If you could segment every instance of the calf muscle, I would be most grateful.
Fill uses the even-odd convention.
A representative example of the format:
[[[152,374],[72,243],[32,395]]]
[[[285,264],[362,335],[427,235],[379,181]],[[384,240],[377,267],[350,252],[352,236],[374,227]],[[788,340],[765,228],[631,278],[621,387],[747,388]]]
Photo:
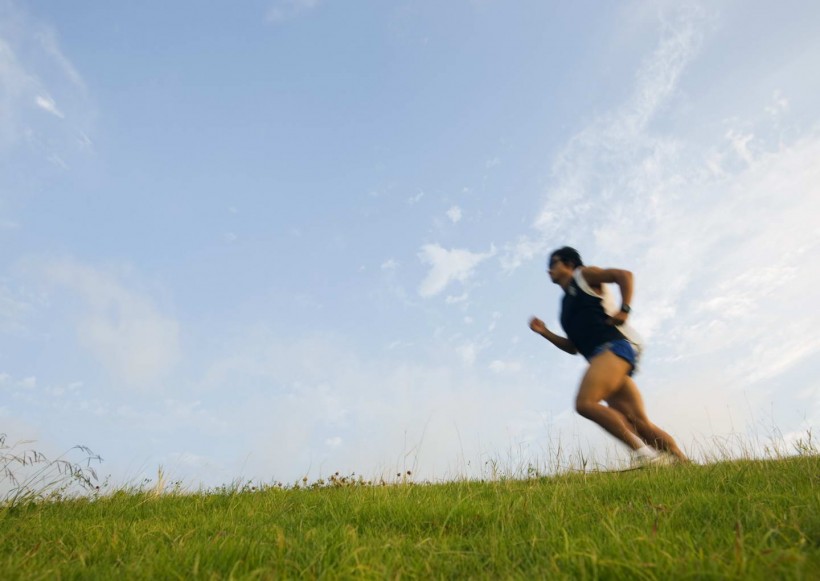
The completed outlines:
[[[626,419],[643,441],[657,450],[670,453],[682,461],[689,461],[678,447],[674,439],[666,432],[651,422],[646,413],[641,395],[632,378],[626,377],[619,389],[606,400],[610,407],[620,412]]]

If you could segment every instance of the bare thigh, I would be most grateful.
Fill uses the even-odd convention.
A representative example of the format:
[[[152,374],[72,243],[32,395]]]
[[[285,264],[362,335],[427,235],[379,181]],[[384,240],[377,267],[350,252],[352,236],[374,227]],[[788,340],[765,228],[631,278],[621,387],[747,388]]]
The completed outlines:
[[[610,351],[604,351],[593,358],[582,380],[577,396],[577,402],[596,403],[603,401],[607,401],[617,393],[621,391],[624,379],[629,379],[627,375],[631,367],[629,363]]]

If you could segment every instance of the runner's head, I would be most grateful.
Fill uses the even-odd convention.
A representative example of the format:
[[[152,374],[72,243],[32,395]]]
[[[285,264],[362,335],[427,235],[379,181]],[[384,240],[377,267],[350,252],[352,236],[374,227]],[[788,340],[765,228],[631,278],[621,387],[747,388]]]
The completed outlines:
[[[573,271],[578,267],[584,265],[578,252],[574,249],[570,247],[563,247],[551,253],[547,266],[547,271],[553,283],[565,286],[572,277]]]
[[[578,251],[571,247],[565,246],[551,253],[548,264],[548,269],[552,267],[553,262],[557,260],[563,263],[573,269],[584,265]]]

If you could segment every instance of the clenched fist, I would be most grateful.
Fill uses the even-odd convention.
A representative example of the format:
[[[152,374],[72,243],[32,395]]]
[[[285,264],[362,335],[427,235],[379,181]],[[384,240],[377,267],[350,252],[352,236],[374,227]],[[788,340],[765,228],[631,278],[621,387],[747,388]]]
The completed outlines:
[[[537,317],[533,317],[530,321],[529,325],[531,330],[537,333],[542,335],[547,332],[547,328],[544,322]]]

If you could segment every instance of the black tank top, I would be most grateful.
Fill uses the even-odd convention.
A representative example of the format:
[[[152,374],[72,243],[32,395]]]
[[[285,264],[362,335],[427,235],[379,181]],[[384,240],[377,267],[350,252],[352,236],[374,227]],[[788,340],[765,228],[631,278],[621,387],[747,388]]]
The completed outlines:
[[[581,289],[573,277],[562,302],[561,324],[569,339],[587,360],[598,345],[614,340],[625,339],[624,335],[614,326],[607,324],[608,316],[603,307],[601,297],[591,295]]]

